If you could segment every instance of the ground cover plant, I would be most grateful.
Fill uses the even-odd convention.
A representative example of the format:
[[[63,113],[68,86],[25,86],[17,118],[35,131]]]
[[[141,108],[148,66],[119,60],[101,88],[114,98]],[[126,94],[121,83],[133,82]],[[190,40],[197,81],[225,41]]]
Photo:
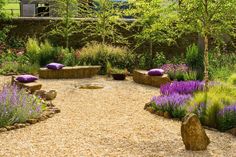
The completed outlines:
[[[43,111],[45,107],[44,103],[37,97],[28,93],[25,89],[19,89],[16,85],[10,86],[12,85],[5,85],[0,93],[0,111],[1,115],[0,116],[0,127],[6,126],[7,125],[11,125],[15,123],[22,123],[26,122],[26,120],[33,118],[38,118]]]

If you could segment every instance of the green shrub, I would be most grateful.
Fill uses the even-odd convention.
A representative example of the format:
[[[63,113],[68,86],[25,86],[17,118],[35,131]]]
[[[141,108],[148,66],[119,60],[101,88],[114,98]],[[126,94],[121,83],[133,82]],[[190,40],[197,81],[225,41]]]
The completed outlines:
[[[54,47],[50,42],[46,40],[43,42],[40,43],[36,40],[38,39],[33,39],[29,38],[27,43],[26,46],[26,52],[25,56],[27,57],[29,62],[32,64],[38,64],[42,67],[51,62],[57,62],[61,63],[65,62],[66,65],[74,65],[76,64],[75,59],[77,58],[73,57],[72,52],[74,50],[70,51],[69,49],[65,49],[61,47]]]
[[[64,49],[63,51],[64,55],[63,64],[67,66],[74,66],[78,63],[78,59],[76,55],[74,50]]]
[[[57,53],[56,48],[54,48],[46,39],[46,41],[40,44],[39,57],[38,59],[40,66],[44,66],[49,63],[54,61],[57,55]]]
[[[164,64],[167,63],[167,60],[164,54],[162,53],[164,52],[160,52],[158,53],[157,53],[153,56],[152,56],[148,53],[144,53],[139,56],[138,61],[138,68],[143,69],[148,69],[155,68],[159,67]]]
[[[203,76],[204,66],[203,57],[203,53],[201,53],[196,44],[191,44],[193,45],[188,46],[186,50],[186,55],[185,57],[186,63],[190,68],[191,69],[197,72],[196,75],[197,73],[196,79],[201,80],[203,79],[204,75]]]
[[[228,79],[228,83],[233,84],[231,85],[236,85],[236,73],[234,74],[232,74]]]
[[[19,63],[15,62],[10,61],[12,62],[7,61],[5,63],[4,61],[1,65],[0,72],[0,74],[4,75],[11,74],[17,74],[18,73],[17,68],[18,70]]]
[[[209,75],[210,79],[215,80],[219,80],[223,81],[227,80],[227,79],[232,73],[236,72],[235,66],[236,64],[236,54],[227,54],[211,52],[210,54],[209,52]]]
[[[84,47],[80,52],[79,58],[79,62],[77,62],[81,65],[100,65],[102,66],[101,70],[101,74],[105,74],[107,70],[106,71],[106,66],[109,61],[111,65],[113,67],[124,69],[127,68],[128,70],[132,70],[134,66],[134,56],[127,48],[121,47],[116,47],[109,45],[102,45],[97,43],[93,43]]]
[[[29,61],[33,64],[39,64],[40,58],[39,60],[40,56],[40,47],[39,43],[37,39],[29,38],[26,44],[26,54],[25,54],[29,59]]]
[[[198,48],[196,44],[191,44],[193,45],[188,46],[186,52],[186,61],[187,65],[193,69],[194,69],[198,66],[199,60],[199,52]]]
[[[197,72],[195,71],[191,71],[191,70],[183,74],[183,77],[185,81],[190,80],[197,80]]]

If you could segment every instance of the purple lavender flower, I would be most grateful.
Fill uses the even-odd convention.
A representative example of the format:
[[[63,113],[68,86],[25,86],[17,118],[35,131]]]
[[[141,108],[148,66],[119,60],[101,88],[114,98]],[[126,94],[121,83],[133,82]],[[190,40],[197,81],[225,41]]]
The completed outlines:
[[[226,115],[227,114],[228,114],[232,113],[236,115],[236,105],[229,105],[231,106],[227,106],[222,109],[218,112],[218,115],[222,117]]]
[[[28,119],[37,117],[41,114],[42,110],[42,101],[38,98],[34,96],[27,93],[24,89],[20,89],[15,85],[11,86],[9,85],[5,85],[0,93],[0,127],[7,125],[10,125],[16,122],[24,122]]]
[[[181,82],[174,81],[173,83],[169,83],[161,86],[160,90],[161,94],[165,95],[169,95],[174,93],[183,94],[193,94],[194,92],[203,90],[204,84],[200,81],[179,81]]]
[[[182,118],[185,114],[186,110],[185,107],[186,103],[193,97],[190,94],[186,95],[182,94],[174,93],[170,95],[164,95],[156,97],[156,96],[152,98],[152,103],[153,101],[156,105],[156,108],[159,110],[164,111],[168,111],[173,117],[178,118]]]
[[[235,127],[236,125],[236,104],[232,104],[234,105],[226,106],[218,112],[218,127],[221,131],[225,131]]]

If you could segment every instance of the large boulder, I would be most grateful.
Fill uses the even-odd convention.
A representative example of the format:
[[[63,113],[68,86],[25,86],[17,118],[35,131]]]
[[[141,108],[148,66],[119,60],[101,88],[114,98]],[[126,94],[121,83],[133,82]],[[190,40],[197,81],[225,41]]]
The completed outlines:
[[[190,113],[183,119],[181,127],[181,133],[183,141],[187,150],[191,150],[195,151],[206,150],[208,145],[209,145],[210,141],[208,137],[205,132],[205,131],[200,122],[196,114]]]

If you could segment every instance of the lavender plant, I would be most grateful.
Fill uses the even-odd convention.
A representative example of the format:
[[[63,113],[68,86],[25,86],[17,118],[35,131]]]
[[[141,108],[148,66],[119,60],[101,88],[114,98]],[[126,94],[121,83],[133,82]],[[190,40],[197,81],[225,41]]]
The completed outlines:
[[[9,85],[5,85],[0,93],[0,127],[6,126],[7,125],[11,125],[15,123],[22,123],[31,118],[35,118],[39,117],[42,112],[44,108],[44,105],[42,101],[37,97],[28,93],[25,89],[20,89],[15,85],[11,86]]]
[[[218,127],[221,131],[225,131],[230,129],[236,127],[236,104],[232,104],[234,105],[230,105],[225,107],[218,112]]]
[[[154,102],[156,106],[156,109],[164,112],[166,111],[170,113],[173,118],[180,118],[184,117],[186,113],[186,109],[185,107],[186,103],[193,97],[189,94],[185,94],[173,93],[169,95],[164,95],[156,97],[155,95],[152,99],[152,102]]]
[[[165,95],[169,95],[174,93],[183,94],[193,94],[194,92],[203,90],[204,83],[200,81],[179,81],[181,82],[174,81],[173,83],[169,83],[161,86],[160,90],[161,94]]]

